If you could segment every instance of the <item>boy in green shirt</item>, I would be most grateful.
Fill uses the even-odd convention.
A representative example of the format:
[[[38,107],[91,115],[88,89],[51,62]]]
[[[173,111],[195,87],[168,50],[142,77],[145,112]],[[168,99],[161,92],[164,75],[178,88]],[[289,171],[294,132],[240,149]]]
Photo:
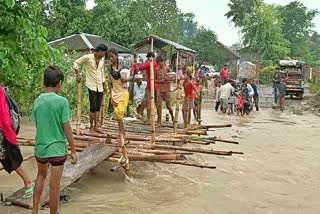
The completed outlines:
[[[32,112],[32,119],[35,121],[37,130],[36,133],[35,156],[37,161],[38,171],[33,200],[33,214],[38,214],[39,203],[47,174],[48,168],[50,163],[50,169],[51,173],[50,178],[50,196],[49,201],[50,213],[57,213],[59,205],[60,193],[60,182],[65,162],[67,158],[67,152],[68,150],[66,140],[67,140],[71,149],[71,153],[72,163],[76,163],[77,159],[70,122],[70,118],[71,118],[69,105],[67,99],[56,94],[61,90],[64,76],[58,67],[50,66],[46,69],[44,76],[44,84],[47,92],[42,94],[35,100]]]

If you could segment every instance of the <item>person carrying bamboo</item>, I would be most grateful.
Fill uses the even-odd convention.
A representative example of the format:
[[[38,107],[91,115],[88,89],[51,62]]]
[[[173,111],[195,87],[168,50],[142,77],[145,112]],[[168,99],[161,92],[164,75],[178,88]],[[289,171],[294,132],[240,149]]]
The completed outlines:
[[[153,63],[154,71],[155,71],[157,70],[158,64],[156,60],[155,59],[155,54],[152,52],[148,52],[147,55],[148,61],[145,63],[139,66],[139,70],[141,71],[145,71],[147,75],[147,86],[144,98],[142,104],[141,111],[143,112],[146,107],[147,109],[147,120],[150,121],[151,111],[151,77],[150,73],[151,71],[150,66],[152,61]],[[158,88],[158,84],[156,83],[154,83],[154,87],[155,91],[156,92]],[[155,73],[154,75],[156,76],[156,72]]]
[[[98,127],[99,117],[102,100],[105,89],[104,63],[105,55],[108,49],[104,44],[99,44],[91,54],[87,54],[81,57],[75,61],[73,67],[76,74],[78,83],[82,81],[81,80],[80,65],[84,64],[86,71],[86,86],[88,89],[89,98],[90,106],[90,112],[89,116],[90,122],[90,132],[94,132],[103,133]]]
[[[129,101],[129,95],[128,88],[123,84],[133,80],[133,76],[127,77],[121,76],[121,71],[122,69],[119,63],[118,54],[115,49],[110,49],[108,52],[108,56],[111,64],[108,68],[108,79],[111,95],[111,99],[114,110],[115,115],[115,119],[117,120],[119,128],[119,139],[122,149],[124,161],[127,162],[124,164],[127,174],[127,176],[129,172],[129,168],[127,154],[125,146],[125,137],[123,120]]]
[[[154,81],[158,84],[157,103],[157,116],[158,114],[157,123],[157,127],[161,127],[162,125],[162,102],[165,101],[166,105],[167,108],[171,116],[172,122],[174,121],[174,117],[172,108],[171,107],[171,99],[170,84],[171,80],[169,78],[167,74],[171,72],[171,69],[166,65],[165,64],[163,58],[159,55],[156,59],[159,64],[159,66],[156,72],[156,81]]]

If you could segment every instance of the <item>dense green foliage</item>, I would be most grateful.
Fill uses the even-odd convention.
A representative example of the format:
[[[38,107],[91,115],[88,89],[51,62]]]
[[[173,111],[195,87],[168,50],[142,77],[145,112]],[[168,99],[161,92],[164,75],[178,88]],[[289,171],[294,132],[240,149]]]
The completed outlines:
[[[319,46],[317,42],[317,36],[318,34],[312,31],[314,26],[313,21],[320,13],[316,10],[309,10],[300,1],[294,1],[284,6],[270,5],[261,0],[230,0],[229,6],[230,10],[225,16],[232,21],[236,27],[238,27],[243,37],[243,45],[261,54],[265,64],[269,64],[276,63],[279,59],[288,57],[301,59],[310,64],[317,64],[319,60]]]

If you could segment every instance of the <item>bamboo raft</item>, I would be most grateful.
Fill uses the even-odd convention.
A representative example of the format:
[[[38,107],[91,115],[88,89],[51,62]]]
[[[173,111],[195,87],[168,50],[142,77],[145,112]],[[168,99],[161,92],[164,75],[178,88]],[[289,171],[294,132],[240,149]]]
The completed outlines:
[[[177,126],[176,134],[173,133],[173,126],[168,126],[157,128],[154,138],[154,144],[152,138],[150,125],[139,121],[132,121],[125,123],[125,147],[127,151],[127,156],[130,161],[145,161],[169,164],[175,164],[203,168],[214,169],[217,167],[215,166],[197,163],[188,161],[188,156],[198,153],[199,154],[205,154],[229,156],[236,154],[243,154],[242,152],[234,151],[221,151],[208,148],[211,145],[216,143],[239,144],[239,142],[233,140],[223,139],[216,137],[208,137],[207,134],[210,129],[215,129],[220,128],[231,127],[231,124],[221,125],[193,125],[188,128],[182,128],[181,126]],[[124,162],[122,148],[119,139],[118,127],[116,121],[105,121],[101,128],[104,134],[90,133],[87,128],[78,129],[79,133],[77,136],[75,129],[74,134],[75,146],[77,152],[82,152],[92,145],[101,144],[110,147],[117,147],[116,151],[110,156],[105,159],[116,163],[116,166],[110,170],[113,171],[123,168],[127,163]],[[34,146],[35,140],[33,139],[19,138],[19,142],[23,145],[28,146]]]

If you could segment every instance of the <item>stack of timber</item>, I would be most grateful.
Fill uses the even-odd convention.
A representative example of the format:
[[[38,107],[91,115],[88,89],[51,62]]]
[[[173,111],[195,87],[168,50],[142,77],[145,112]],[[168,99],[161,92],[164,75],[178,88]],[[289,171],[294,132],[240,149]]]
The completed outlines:
[[[221,151],[208,148],[209,146],[218,142],[233,144],[239,144],[237,141],[206,136],[209,130],[220,128],[231,127],[231,124],[221,125],[193,125],[187,128],[178,127],[175,135],[173,132],[173,126],[165,126],[156,129],[154,143],[152,143],[151,130],[150,125],[139,121],[125,122],[125,147],[128,159],[131,161],[144,161],[157,162],[167,164],[176,164],[196,167],[213,169],[217,167],[191,162],[189,162],[187,157],[196,153],[205,154],[229,156],[236,154],[243,154],[242,152],[232,151]],[[109,146],[117,148],[113,154],[105,159],[117,163],[117,166],[111,170],[113,171],[125,165],[123,158],[123,151],[119,139],[119,135],[118,124],[114,121],[105,121],[104,125],[100,126],[104,133],[105,134],[90,133],[88,128],[82,129],[79,130],[79,135],[74,134],[76,150],[80,153],[92,145],[101,144],[107,147]],[[20,138],[20,144],[34,146],[36,140],[32,139],[26,139]]]

